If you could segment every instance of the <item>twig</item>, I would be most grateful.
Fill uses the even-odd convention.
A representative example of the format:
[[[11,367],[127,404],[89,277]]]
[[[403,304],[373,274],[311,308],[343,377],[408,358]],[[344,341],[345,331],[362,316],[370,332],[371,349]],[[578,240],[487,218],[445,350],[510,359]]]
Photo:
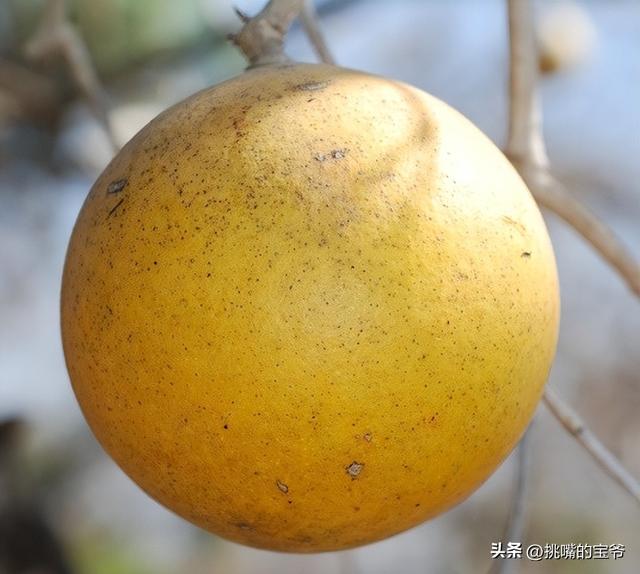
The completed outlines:
[[[633,261],[605,226],[578,202],[574,200],[550,174],[548,157],[542,132],[542,116],[537,87],[538,63],[531,5],[529,0],[508,0],[510,65],[509,102],[509,124],[506,153],[525,181],[540,204],[554,211],[588,240],[614,268],[618,269],[635,293],[640,294],[640,274],[634,268]],[[640,502],[640,484],[585,426],[575,413],[547,388],[543,396],[545,404],[564,427],[610,475]],[[509,520],[505,536],[506,541],[521,541],[525,522],[524,515],[527,481],[527,450],[526,433],[519,447],[518,470]],[[503,560],[491,566],[491,574],[507,574],[516,570],[515,561]]]
[[[537,87],[537,62],[532,10],[529,0],[508,0],[509,47],[510,55],[509,96],[509,113],[508,136],[506,150],[512,160],[531,163],[545,168],[549,165],[542,134],[542,120]]]
[[[520,165],[519,171],[539,204],[553,212],[567,223],[585,239],[618,273],[626,283],[628,287],[636,296],[640,297],[640,265],[623,245],[610,228],[588,209],[573,197],[568,190],[547,171]]]
[[[510,95],[509,128],[506,149],[506,153],[520,173],[536,199],[540,204],[558,215],[588,241],[594,248],[620,275],[634,294],[640,297],[640,264],[623,246],[612,231],[593,214],[578,202],[551,173],[542,130],[542,119],[537,86],[538,64],[530,0],[508,0],[510,43]]]
[[[303,8],[304,0],[270,0],[263,10],[255,16],[250,18],[245,15],[241,15],[244,25],[238,33],[228,37],[242,50],[249,62],[248,68],[286,63],[290,61],[283,49],[285,36],[294,19],[299,16]]]
[[[120,147],[109,119],[107,99],[103,88],[94,69],[89,52],[77,29],[68,21],[65,0],[49,0],[43,12],[43,16],[38,29],[25,47],[25,53],[31,60],[42,60],[50,56],[59,56],[63,58],[78,89],[88,103],[94,115],[103,127],[114,150],[117,151]]]
[[[236,12],[243,23],[242,29],[236,34],[229,35],[229,39],[239,47],[249,61],[248,69],[262,66],[283,64],[291,61],[284,52],[284,43],[285,37],[293,21],[300,16],[305,31],[318,55],[323,62],[333,64],[334,62],[322,35],[317,20],[317,16],[312,0],[270,0],[264,8],[255,17],[250,17],[236,8]]]
[[[335,61],[320,30],[317,13],[314,5],[313,0],[304,0],[301,15],[301,21],[306,33],[318,56],[323,63],[334,65]]]
[[[570,196],[551,175],[542,132],[542,118],[537,89],[537,56],[530,0],[508,0],[510,55],[510,94],[509,129],[506,152],[540,203],[550,208],[581,233],[626,280],[635,293],[639,293],[640,273],[638,266],[619,244],[612,233],[589,212]],[[544,401],[552,413],[604,469],[636,499],[640,501],[640,484],[585,426],[572,410],[547,389],[544,395]]]
[[[577,413],[548,387],[543,396],[543,401],[553,415],[562,425],[585,449],[601,467],[610,476],[640,503],[640,483],[602,443],[586,426]]]
[[[542,119],[536,86],[537,82],[537,68],[534,31],[531,6],[528,0],[507,0],[509,37],[509,116],[506,152],[516,167],[516,162],[532,163],[536,165],[549,165],[543,138],[541,123]],[[528,468],[527,461],[527,434],[525,434],[519,447],[516,482],[512,497],[511,508],[506,530],[506,541],[522,542],[521,537],[525,522],[524,505],[526,494]],[[492,565],[489,574],[508,574],[516,569],[511,560],[503,560]],[[515,534],[520,536],[515,538],[512,529],[516,530]]]
[[[510,510],[502,540],[504,542],[523,542],[526,520],[526,502],[529,489],[529,482],[528,478],[530,462],[531,438],[531,425],[523,436],[517,448],[516,470],[515,481]],[[510,574],[516,570],[517,561],[507,559],[494,561],[488,574]]]

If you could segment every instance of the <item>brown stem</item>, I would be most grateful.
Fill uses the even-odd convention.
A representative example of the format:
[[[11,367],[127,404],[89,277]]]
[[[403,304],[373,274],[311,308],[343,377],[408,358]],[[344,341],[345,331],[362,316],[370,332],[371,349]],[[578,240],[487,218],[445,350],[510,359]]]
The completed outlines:
[[[300,16],[304,29],[321,61],[331,64],[335,63],[318,26],[317,16],[312,0],[270,0],[261,12],[251,18],[237,9],[235,10],[243,23],[241,30],[236,34],[230,36],[231,40],[239,47],[249,61],[248,69],[264,66],[284,64],[292,61],[284,52],[284,43],[286,35],[292,23],[296,17]]]
[[[263,10],[254,17],[250,18],[242,17],[244,24],[241,30],[230,38],[241,50],[249,61],[249,69],[262,66],[283,64],[291,61],[284,52],[284,39],[294,19],[300,14],[303,9],[304,0],[270,0]]]

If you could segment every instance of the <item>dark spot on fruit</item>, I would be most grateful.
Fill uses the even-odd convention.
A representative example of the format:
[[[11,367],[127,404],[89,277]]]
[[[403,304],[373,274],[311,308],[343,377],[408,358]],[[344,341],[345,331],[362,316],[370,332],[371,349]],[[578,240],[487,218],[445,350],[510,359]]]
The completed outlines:
[[[523,251],[525,252],[522,252],[521,257],[527,258],[531,257],[531,252],[527,251]]]
[[[330,81],[311,81],[305,82],[294,86],[294,90],[301,91],[314,91],[321,90],[325,88],[329,85]]]
[[[333,159],[343,159],[346,155],[348,150],[345,148],[341,149],[335,149],[325,154],[316,154],[314,157],[317,161],[322,162]]]
[[[352,479],[356,479],[361,473],[364,467],[364,463],[360,463],[354,460],[352,463],[345,467],[347,473]]]
[[[126,186],[129,180],[123,178],[123,179],[116,180],[110,183],[107,188],[107,193],[112,194],[121,192]]]

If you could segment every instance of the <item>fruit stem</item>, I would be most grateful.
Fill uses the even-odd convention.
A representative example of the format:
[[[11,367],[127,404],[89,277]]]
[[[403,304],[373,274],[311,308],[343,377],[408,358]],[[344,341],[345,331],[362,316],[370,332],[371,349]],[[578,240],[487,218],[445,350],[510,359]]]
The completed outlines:
[[[299,16],[304,6],[304,0],[270,0],[263,10],[253,17],[249,18],[243,14],[238,14],[244,23],[242,29],[236,34],[230,36],[231,41],[235,43],[244,54],[249,62],[248,69],[270,65],[279,65],[291,62],[290,58],[284,53],[284,39],[294,19]]]

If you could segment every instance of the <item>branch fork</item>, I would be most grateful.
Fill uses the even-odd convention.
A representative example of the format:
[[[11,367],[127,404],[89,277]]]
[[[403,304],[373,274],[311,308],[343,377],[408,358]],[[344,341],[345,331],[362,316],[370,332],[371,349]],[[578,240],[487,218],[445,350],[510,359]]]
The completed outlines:
[[[246,57],[249,62],[248,69],[291,63],[291,59],[284,53],[284,43],[287,32],[295,19],[300,17],[306,32],[317,54],[324,63],[334,64],[333,60],[317,23],[317,17],[312,0],[271,0],[256,16],[250,17],[239,9],[234,9],[244,26],[238,33],[230,35],[229,39],[236,44]]]

